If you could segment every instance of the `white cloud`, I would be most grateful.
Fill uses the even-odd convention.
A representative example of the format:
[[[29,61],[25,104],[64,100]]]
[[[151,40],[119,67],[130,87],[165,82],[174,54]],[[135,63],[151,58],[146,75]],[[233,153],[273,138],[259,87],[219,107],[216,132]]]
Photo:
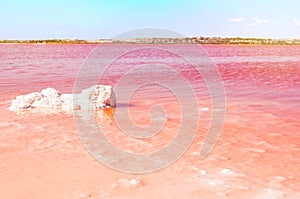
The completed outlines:
[[[254,17],[251,24],[249,25],[254,26],[261,26],[261,25],[269,22],[270,21],[263,19],[258,18],[260,17]]]
[[[293,22],[296,26],[300,26],[300,19],[295,18],[291,19],[293,20]]]
[[[229,22],[240,22],[244,21],[244,17],[237,17],[235,18],[231,18],[230,17]]]

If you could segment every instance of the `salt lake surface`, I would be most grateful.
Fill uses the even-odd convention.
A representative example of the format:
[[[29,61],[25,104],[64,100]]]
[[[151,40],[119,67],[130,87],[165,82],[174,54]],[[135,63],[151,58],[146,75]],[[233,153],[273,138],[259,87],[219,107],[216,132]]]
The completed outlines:
[[[67,113],[29,112],[17,114],[8,110],[11,100],[19,95],[41,90],[48,87],[53,87],[64,93],[71,93],[78,71],[96,45],[25,45],[3,44],[0,48],[0,172],[0,198],[300,198],[300,108],[300,46],[210,45],[202,46],[219,71],[226,91],[226,116],[221,136],[212,152],[204,159],[199,158],[200,150],[210,124],[212,104],[210,96],[203,79],[187,66],[173,58],[167,53],[158,54],[152,49],[160,46],[138,46],[136,51],[114,62],[114,67],[108,71],[100,83],[115,84],[129,65],[136,63],[143,64],[147,60],[164,60],[183,70],[184,75],[195,90],[199,104],[200,116],[196,138],[185,154],[178,161],[166,168],[149,174],[127,174],[113,170],[101,164],[88,153],[79,138],[73,116]],[[142,88],[133,94],[130,104],[117,100],[117,108],[100,115],[97,124],[103,128],[108,141],[124,150],[135,153],[142,153],[160,150],[164,146],[172,141],[180,124],[180,102],[167,90],[156,85],[151,85]],[[117,129],[114,120],[114,111],[129,107],[132,119],[137,125],[147,125],[151,121],[148,114],[151,105],[161,104],[167,114],[167,121],[162,132],[155,137],[143,140],[130,138]],[[168,78],[176,84],[176,78],[172,79],[169,74],[157,68],[134,76],[132,83],[140,84],[145,78],[162,79]],[[174,48],[193,54],[190,45],[178,45]],[[131,45],[115,45],[113,49],[132,49]],[[102,51],[109,57],[114,56],[109,47]],[[191,113],[196,107],[183,107]],[[191,96],[187,92],[186,101]]]

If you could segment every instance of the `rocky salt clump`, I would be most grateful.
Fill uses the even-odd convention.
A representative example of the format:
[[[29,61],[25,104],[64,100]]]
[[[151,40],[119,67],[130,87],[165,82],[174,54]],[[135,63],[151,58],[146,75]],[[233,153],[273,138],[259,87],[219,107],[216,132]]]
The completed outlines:
[[[96,85],[89,88],[83,90],[80,94],[75,96],[76,99],[74,100],[76,104],[76,106],[80,106],[81,108],[79,109],[91,110],[95,110],[103,108],[108,108],[112,106],[115,106],[115,96],[111,86],[103,85]]]
[[[107,85],[96,85],[89,88],[82,90],[82,92],[78,94],[62,94],[57,90],[53,88],[48,88],[44,89],[40,92],[36,92],[30,93],[26,95],[21,95],[12,100],[12,105],[8,108],[12,111],[18,111],[32,109],[41,109],[62,110],[68,112],[75,110],[98,110],[98,109],[114,107],[116,104],[115,96],[111,86]]]

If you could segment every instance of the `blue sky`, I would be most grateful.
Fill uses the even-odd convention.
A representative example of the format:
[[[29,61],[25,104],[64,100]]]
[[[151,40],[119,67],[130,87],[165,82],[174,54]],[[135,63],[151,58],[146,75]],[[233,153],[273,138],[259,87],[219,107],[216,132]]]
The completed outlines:
[[[172,0],[72,0],[63,0],[41,1],[43,0],[6,1],[0,0],[0,39],[31,39],[64,38],[94,39],[99,38],[110,38],[123,32],[141,28],[159,28],[172,30],[188,36],[212,36],[231,37],[235,36],[248,37],[294,38],[300,38],[300,0],[184,0],[180,1]]]

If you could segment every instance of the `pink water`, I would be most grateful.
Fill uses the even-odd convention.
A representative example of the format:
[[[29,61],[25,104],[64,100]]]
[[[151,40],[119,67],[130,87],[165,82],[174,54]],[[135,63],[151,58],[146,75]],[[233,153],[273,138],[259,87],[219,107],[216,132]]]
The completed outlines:
[[[186,76],[197,90],[201,117],[196,139],[185,155],[168,168],[153,173],[136,175],[120,173],[103,166],[90,156],[81,143],[76,132],[73,117],[65,113],[52,114],[30,113],[19,115],[7,109],[12,99],[19,95],[40,90],[47,87],[53,87],[64,93],[70,93],[78,70],[95,45],[9,45],[0,45],[0,116],[0,198],[300,198],[300,118],[300,46],[281,46],[209,45],[204,47],[211,59],[215,63],[222,77],[226,92],[226,106],[227,112],[224,127],[219,141],[211,153],[204,159],[199,159],[199,153],[210,122],[210,97],[203,80],[197,81],[198,75],[193,73]],[[132,103],[133,120],[141,125],[149,123],[147,115],[149,106],[160,103],[164,105],[170,119],[167,124],[166,131],[154,138],[142,142],[129,139],[116,130],[112,117],[113,113],[108,113],[105,118],[99,119],[99,123],[106,131],[107,137],[112,143],[125,150],[136,152],[153,151],[170,142],[173,136],[170,132],[178,127],[179,115],[177,102],[173,96],[157,88],[157,95],[153,96],[153,86],[136,93]],[[119,78],[118,74],[123,71],[126,64],[141,61],[135,57],[126,57],[105,78],[103,83],[112,83]],[[137,187],[128,187],[119,179],[132,179],[138,179],[143,182]],[[144,50],[141,56],[146,59],[154,55],[151,51]],[[189,49],[189,45],[178,46],[184,51]],[[125,104],[119,101],[117,108],[124,108]],[[125,44],[117,48],[128,48]],[[107,57],[112,56],[108,50]],[[143,79],[136,79],[137,83]],[[155,74],[145,74],[150,76]]]

